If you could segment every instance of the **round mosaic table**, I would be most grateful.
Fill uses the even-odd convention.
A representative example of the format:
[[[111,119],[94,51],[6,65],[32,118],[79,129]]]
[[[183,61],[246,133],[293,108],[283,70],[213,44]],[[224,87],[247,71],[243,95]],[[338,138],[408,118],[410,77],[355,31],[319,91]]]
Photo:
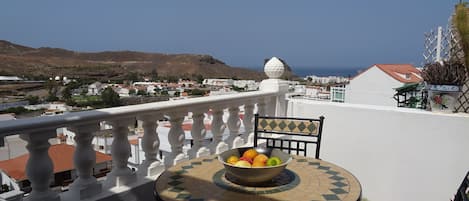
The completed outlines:
[[[296,200],[294,201],[311,200],[332,200],[355,201],[360,200],[361,196],[361,187],[359,181],[350,173],[346,170],[334,164],[321,160],[299,156],[293,156],[293,159],[284,171],[270,182],[255,186],[245,186],[239,183],[234,179],[225,174],[224,167],[218,160],[215,155],[207,157],[202,157],[183,162],[174,166],[163,172],[157,180],[155,186],[155,194],[158,200],[170,201],[177,200],[204,201],[246,201],[250,200],[263,201]]]

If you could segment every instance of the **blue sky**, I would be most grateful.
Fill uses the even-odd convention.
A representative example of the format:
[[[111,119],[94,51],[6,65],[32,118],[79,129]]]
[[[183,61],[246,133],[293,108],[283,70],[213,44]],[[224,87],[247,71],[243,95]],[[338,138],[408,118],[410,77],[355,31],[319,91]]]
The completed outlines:
[[[420,66],[422,59],[424,33],[440,25],[445,26],[457,0],[344,0],[340,1],[322,0],[300,0],[290,1],[268,0],[238,0],[234,1],[212,0],[183,1],[179,0],[162,1],[156,0],[127,1],[115,0],[83,0],[77,1],[55,0],[26,1],[20,0],[0,1],[0,39],[35,47],[49,46],[81,51],[130,50],[169,53],[186,53],[209,54],[233,66],[253,67],[262,66],[264,58],[275,56],[283,58],[294,68],[342,67],[361,68],[377,63],[412,63]]]

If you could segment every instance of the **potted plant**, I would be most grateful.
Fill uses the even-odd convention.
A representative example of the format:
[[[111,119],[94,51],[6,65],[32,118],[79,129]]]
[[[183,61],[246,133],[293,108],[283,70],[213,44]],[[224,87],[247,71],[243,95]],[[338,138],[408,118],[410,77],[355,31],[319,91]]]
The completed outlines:
[[[444,62],[437,62],[425,65],[424,69],[422,72],[422,76],[426,84],[428,92],[428,98],[430,105],[431,110],[438,112],[451,113],[454,111],[456,102],[460,94],[461,89],[466,79],[466,70],[464,64],[458,61],[446,61]]]

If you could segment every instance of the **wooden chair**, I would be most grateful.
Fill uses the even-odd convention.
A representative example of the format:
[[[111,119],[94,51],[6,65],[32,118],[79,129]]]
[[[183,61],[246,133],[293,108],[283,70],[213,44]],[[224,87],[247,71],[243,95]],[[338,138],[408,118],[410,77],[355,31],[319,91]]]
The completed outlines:
[[[454,198],[454,201],[467,201],[469,200],[468,195],[469,197],[469,171],[464,178],[460,186],[459,187],[457,192]]]
[[[259,140],[266,140],[265,144],[267,148],[276,148],[298,155],[302,152],[304,156],[307,156],[307,144],[316,144],[316,149],[315,158],[319,159],[322,132],[323,128],[324,117],[320,115],[319,119],[294,118],[284,117],[276,117],[260,116],[256,113],[255,118],[254,141],[254,147],[259,146]]]

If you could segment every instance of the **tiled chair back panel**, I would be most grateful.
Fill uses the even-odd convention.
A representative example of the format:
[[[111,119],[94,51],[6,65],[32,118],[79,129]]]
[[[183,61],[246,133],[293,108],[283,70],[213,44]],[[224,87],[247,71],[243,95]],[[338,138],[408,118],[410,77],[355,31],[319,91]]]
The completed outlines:
[[[271,119],[259,118],[258,121],[258,125],[257,130],[262,131],[270,131],[284,133],[291,133],[303,135],[318,135],[319,131],[319,122],[317,121],[298,120],[282,119]]]

